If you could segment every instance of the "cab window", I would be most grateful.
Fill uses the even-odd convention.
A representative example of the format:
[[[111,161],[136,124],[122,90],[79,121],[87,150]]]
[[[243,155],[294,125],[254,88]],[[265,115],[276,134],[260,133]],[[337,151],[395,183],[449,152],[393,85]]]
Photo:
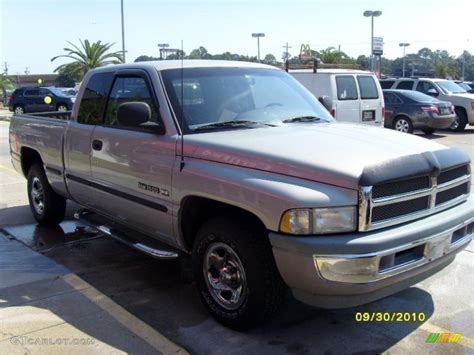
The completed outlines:
[[[151,110],[151,122],[158,122],[158,112],[153,97],[145,79],[139,76],[120,76],[115,79],[107,104],[106,113],[104,122],[106,125],[119,126],[120,125],[117,119],[117,110],[120,105],[127,102],[143,102],[149,105]]]
[[[81,100],[78,115],[78,122],[86,124],[91,124],[93,125],[102,124],[108,95],[113,78],[113,72],[106,72],[104,73],[96,73],[89,79]]]
[[[346,75],[344,76],[336,76],[337,96],[339,100],[358,100],[358,95],[357,88],[355,80],[353,76]]]

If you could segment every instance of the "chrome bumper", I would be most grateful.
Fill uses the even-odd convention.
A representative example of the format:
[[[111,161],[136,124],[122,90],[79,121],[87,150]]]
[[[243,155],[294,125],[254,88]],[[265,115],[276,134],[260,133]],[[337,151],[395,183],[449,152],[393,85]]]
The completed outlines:
[[[474,218],[472,218],[463,223],[432,236],[405,244],[398,247],[367,254],[339,255],[313,255],[314,264],[321,277],[326,280],[347,283],[368,283],[380,280],[402,273],[420,266],[434,261],[448,254],[465,245],[471,241],[473,236]]]

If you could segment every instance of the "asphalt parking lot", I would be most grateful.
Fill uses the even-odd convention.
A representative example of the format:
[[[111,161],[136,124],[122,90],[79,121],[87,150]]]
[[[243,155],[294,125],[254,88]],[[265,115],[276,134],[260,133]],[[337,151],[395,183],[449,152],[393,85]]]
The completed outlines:
[[[68,221],[56,228],[46,228],[35,225],[27,204],[25,179],[13,171],[9,162],[8,141],[8,122],[0,122],[0,228],[9,235],[66,267],[140,319],[192,353],[201,354],[242,353],[275,354],[365,354],[378,353],[403,354],[408,353],[461,354],[474,353],[474,244],[470,245],[458,255],[454,262],[436,275],[402,292],[367,305],[341,310],[324,310],[312,308],[299,303],[289,297],[281,314],[270,324],[246,333],[240,333],[225,328],[210,318],[200,300],[186,269],[178,262],[164,262],[153,259],[79,225],[72,221],[72,215],[77,207],[71,202],[68,207]],[[426,322],[359,322],[354,319],[357,312],[396,312],[423,313],[426,317]],[[474,126],[461,133],[440,132],[430,137],[440,143],[463,149],[474,159]],[[461,333],[461,340],[457,343],[426,343],[429,333]]]

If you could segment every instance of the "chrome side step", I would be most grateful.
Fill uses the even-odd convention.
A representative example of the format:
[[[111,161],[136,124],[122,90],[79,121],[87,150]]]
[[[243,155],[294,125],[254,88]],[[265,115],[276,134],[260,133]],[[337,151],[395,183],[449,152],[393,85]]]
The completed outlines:
[[[101,216],[93,212],[86,209],[80,209],[73,216],[79,221],[126,245],[153,257],[159,259],[170,260],[179,258],[178,252],[163,249],[150,246],[119,229],[120,227],[117,223],[110,221],[108,224],[107,218]]]

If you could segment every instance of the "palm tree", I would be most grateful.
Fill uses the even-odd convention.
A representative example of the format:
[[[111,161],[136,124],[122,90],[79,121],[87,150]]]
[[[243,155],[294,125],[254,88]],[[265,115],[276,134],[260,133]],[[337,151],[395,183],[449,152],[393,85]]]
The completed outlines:
[[[121,51],[109,52],[110,49],[115,43],[103,43],[99,41],[91,43],[88,39],[83,41],[79,39],[82,49],[68,41],[72,48],[63,48],[67,53],[67,54],[56,56],[51,59],[52,62],[58,58],[69,58],[74,60],[72,62],[60,65],[55,70],[55,72],[62,72],[66,71],[74,75],[77,75],[83,77],[88,70],[110,64],[118,64],[123,62]]]

